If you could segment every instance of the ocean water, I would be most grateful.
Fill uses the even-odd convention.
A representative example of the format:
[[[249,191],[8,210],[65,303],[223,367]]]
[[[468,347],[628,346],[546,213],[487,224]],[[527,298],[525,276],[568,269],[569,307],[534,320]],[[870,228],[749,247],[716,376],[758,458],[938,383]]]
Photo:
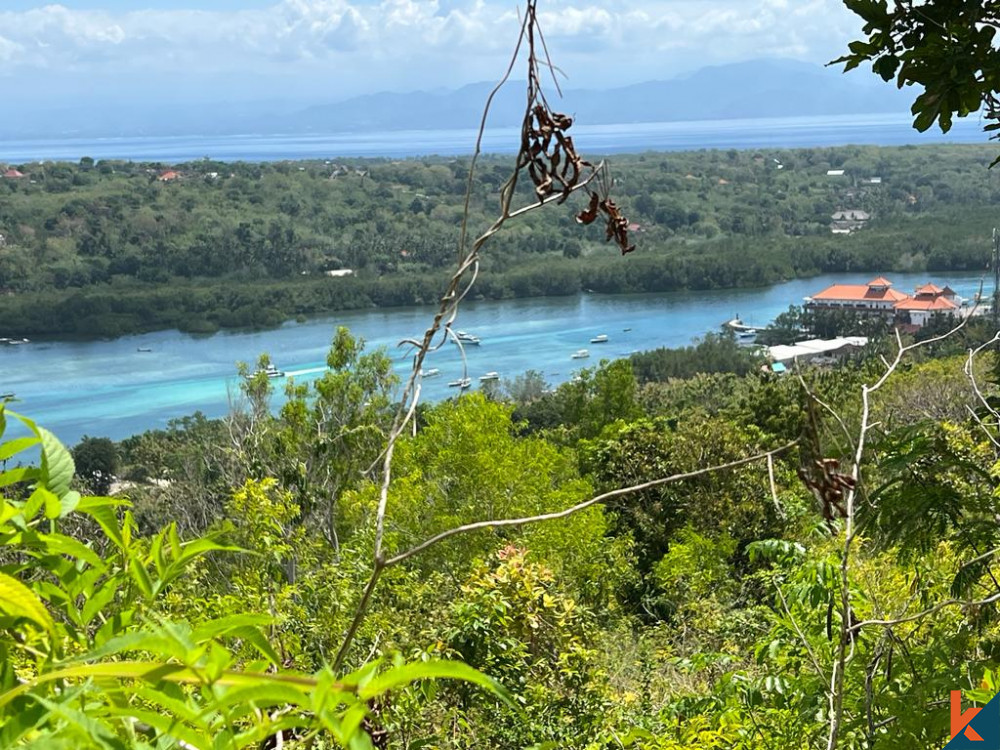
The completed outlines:
[[[111,137],[107,138],[12,140],[0,142],[0,162],[19,163],[38,160],[78,160],[83,157],[176,163],[206,158],[228,161],[264,161],[350,157],[400,157],[434,155],[459,155],[471,153],[477,133],[471,129],[289,135],[285,134],[210,136]],[[879,114],[651,123],[629,123],[605,125],[574,125],[574,139],[581,154],[602,154],[673,150],[818,147],[850,144],[895,145],[929,143],[963,143],[986,142],[978,119],[958,120],[947,135],[933,130],[922,134],[912,129],[910,118],[904,114]],[[482,149],[489,154],[515,152],[519,143],[519,128],[487,129]]]
[[[386,347],[401,378],[409,373],[412,350],[396,345],[405,338],[419,337],[432,320],[433,307],[416,307],[348,312],[260,332],[226,332],[199,338],[171,330],[94,342],[39,342],[0,349],[0,393],[14,392],[19,400],[14,406],[71,444],[84,435],[123,438],[199,410],[211,417],[223,416],[239,397],[236,361],[253,362],[260,353],[267,352],[278,367],[300,382],[315,379],[324,370],[325,356],[337,326],[346,326],[373,346]],[[872,274],[838,275],[791,281],[763,288],[633,295],[584,294],[572,297],[463,303],[455,328],[481,336],[482,346],[466,348],[466,364],[452,343],[429,356],[424,367],[441,369],[440,377],[424,380],[423,397],[433,401],[456,393],[447,383],[468,373],[477,389],[479,376],[492,370],[509,379],[530,369],[539,370],[552,385],[569,380],[578,369],[646,349],[684,346],[737,315],[751,325],[763,326],[793,304],[835,282],[864,283]],[[896,288],[909,291],[927,281],[950,284],[961,296],[971,297],[979,288],[979,276],[892,274]],[[591,358],[574,361],[570,354],[585,347]],[[590,344],[591,337],[607,334],[608,343]],[[279,392],[283,381],[274,381]]]

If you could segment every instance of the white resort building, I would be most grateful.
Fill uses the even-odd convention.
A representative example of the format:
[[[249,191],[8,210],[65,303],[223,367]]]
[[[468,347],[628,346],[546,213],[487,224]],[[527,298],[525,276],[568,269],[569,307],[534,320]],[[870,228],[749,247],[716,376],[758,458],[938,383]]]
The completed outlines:
[[[881,275],[866,284],[835,284],[812,296],[805,298],[805,306],[810,309],[849,310],[857,313],[878,315],[917,327],[923,327],[934,314],[957,316],[960,308],[956,293],[948,287],[941,288],[929,283],[917,288],[913,296],[891,288],[893,283]]]

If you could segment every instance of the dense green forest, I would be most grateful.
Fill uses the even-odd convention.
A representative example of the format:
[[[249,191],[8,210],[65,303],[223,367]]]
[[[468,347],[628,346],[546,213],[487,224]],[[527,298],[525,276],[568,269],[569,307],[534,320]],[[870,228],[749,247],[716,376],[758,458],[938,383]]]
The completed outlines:
[[[354,160],[348,164],[318,161],[257,164],[204,161],[174,166],[84,159],[79,163],[20,164],[21,178],[0,178],[0,310],[4,335],[105,336],[171,327],[206,333],[222,327],[267,327],[291,318],[351,308],[434,303],[454,261],[469,159]],[[798,276],[845,271],[984,270],[1000,192],[997,170],[987,170],[994,148],[985,146],[859,147],[655,153],[613,156],[614,191],[633,225],[638,250],[621,262],[597,226],[580,229],[573,217],[580,206],[542,216],[531,213],[496,238],[482,258],[475,295],[494,298],[576,294],[581,288],[610,293],[762,285]],[[510,173],[510,158],[484,157],[472,186],[471,227],[480,230],[495,217],[497,190]],[[872,218],[851,235],[832,235],[831,216],[839,210],[863,210]],[[350,278],[329,278],[326,271],[352,269]]]
[[[845,367],[771,376],[729,337],[712,336],[690,350],[655,352],[598,366],[554,390],[530,372],[492,390],[417,409],[415,426],[396,441],[382,557],[372,555],[382,482],[378,466],[393,422],[395,378],[383,351],[368,351],[343,328],[333,340],[327,373],[312,385],[288,385],[288,403],[271,413],[272,381],[246,371],[241,406],[223,421],[194,416],[120,443],[87,438],[70,454],[43,428],[8,411],[0,426],[19,424],[0,448],[0,746],[61,747],[272,747],[680,749],[825,747],[834,722],[840,748],[891,748],[943,746],[949,732],[949,691],[962,689],[967,707],[997,691],[1000,591],[992,563],[998,548],[1000,364],[992,351],[967,352],[996,340],[982,318],[942,341],[930,336],[894,364],[894,338],[883,338]],[[558,518],[511,524],[496,521],[560,514]],[[40,445],[42,463],[17,460]],[[451,537],[449,529],[486,521]],[[351,626],[362,600],[368,614]]]

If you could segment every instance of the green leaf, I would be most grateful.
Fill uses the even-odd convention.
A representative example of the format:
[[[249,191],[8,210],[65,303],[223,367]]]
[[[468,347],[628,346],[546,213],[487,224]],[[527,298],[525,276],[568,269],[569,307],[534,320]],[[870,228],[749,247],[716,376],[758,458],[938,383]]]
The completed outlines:
[[[80,493],[71,490],[64,495],[60,500],[60,518],[66,517],[76,509],[81,499]]]
[[[38,437],[22,437],[0,444],[0,461],[6,461],[11,457],[39,443]]]
[[[507,690],[496,681],[465,663],[456,661],[432,660],[424,662],[411,662],[398,667],[394,667],[376,676],[358,691],[361,698],[368,699],[381,695],[390,690],[408,685],[417,680],[446,678],[460,680],[474,684],[491,692],[513,708],[514,704]]]
[[[41,626],[51,634],[55,635],[55,624],[45,607],[32,591],[20,581],[0,572],[0,609],[12,616],[26,618]]]
[[[38,433],[42,446],[41,479],[50,490],[61,499],[70,491],[70,486],[75,470],[75,465],[71,454],[53,434],[44,428],[38,427]]]
[[[93,567],[103,571],[108,568],[102,559],[94,550],[75,539],[61,534],[38,534],[38,541],[44,545],[46,554],[54,554],[67,555],[76,559],[85,561]]]
[[[33,481],[37,479],[40,475],[40,471],[34,467],[17,467],[0,473],[0,488],[19,483]]]
[[[60,516],[62,507],[58,496],[44,486],[38,486],[32,495],[38,495],[43,501],[45,517],[49,519],[55,519]]]

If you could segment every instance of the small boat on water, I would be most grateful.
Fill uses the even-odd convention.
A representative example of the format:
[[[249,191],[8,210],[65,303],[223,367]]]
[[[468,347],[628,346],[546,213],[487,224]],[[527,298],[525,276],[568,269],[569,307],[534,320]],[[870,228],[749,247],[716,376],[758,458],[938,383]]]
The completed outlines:
[[[142,353],[149,353],[153,351],[153,349],[148,347],[137,347],[137,352]]]
[[[15,398],[15,392],[8,392],[6,393],[0,394],[0,401],[6,401]]]
[[[590,340],[590,343],[595,344],[603,343],[607,343],[609,340],[608,336],[604,334],[596,336]]]
[[[456,339],[466,345],[481,345],[481,339],[475,335],[462,331],[455,331],[454,334]]]
[[[471,385],[471,379],[466,377],[448,383],[448,387],[457,387],[463,390],[469,388]]]
[[[500,377],[499,373],[495,371],[491,371],[479,377],[479,382],[484,382],[497,381]]]
[[[277,369],[275,365],[269,363],[265,368],[257,370],[253,375],[263,374],[272,379],[275,378],[285,377],[286,373]]]
[[[26,338],[14,339],[16,338],[8,338],[4,337],[0,339],[0,345],[14,346],[26,344],[30,343],[30,340]]]
[[[429,378],[438,376],[441,374],[439,368],[431,368],[426,370],[421,369],[419,375],[424,378]]]
[[[580,349],[572,354],[571,357],[573,359],[584,359],[590,357],[588,349]]]
[[[631,327],[627,327],[623,329],[623,332],[629,332],[633,329]]]

